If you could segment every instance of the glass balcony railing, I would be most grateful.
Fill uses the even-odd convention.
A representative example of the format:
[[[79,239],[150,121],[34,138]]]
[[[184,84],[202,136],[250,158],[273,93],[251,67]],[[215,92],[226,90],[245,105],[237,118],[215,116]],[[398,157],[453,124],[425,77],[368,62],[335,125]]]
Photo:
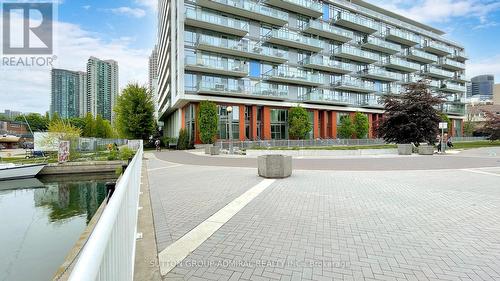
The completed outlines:
[[[369,36],[363,42],[365,45],[374,46],[369,48],[371,48],[382,51],[386,50],[390,53],[397,53],[402,51],[402,49],[400,45],[385,41],[379,38],[375,37]]]
[[[426,66],[424,71],[422,72],[426,74],[426,75],[441,78],[453,78],[454,76],[454,72],[448,71],[431,66]]]
[[[218,3],[226,6],[229,8],[237,8],[241,10],[249,11],[249,12],[277,19],[288,23],[288,13],[269,7],[263,5],[249,0],[207,0],[205,1]]]
[[[312,68],[316,66],[321,69],[328,70],[338,70],[342,72],[353,72],[357,69],[356,65],[344,62],[337,61],[333,60],[326,56],[320,55],[315,55],[306,58],[299,63],[304,66]]]
[[[445,67],[453,69],[459,69],[464,70],[465,68],[465,64],[460,62],[456,61],[446,58],[442,58],[440,63],[441,63],[442,66]]]
[[[385,37],[391,40],[405,44],[414,45],[418,44],[420,41],[420,37],[415,34],[404,30],[391,28],[386,31]]]
[[[342,45],[333,50],[333,55],[341,57],[345,57],[356,60],[369,61],[374,62],[379,60],[379,55],[371,52],[364,51],[360,49],[350,46],[346,45]]]
[[[423,45],[423,48],[428,51],[443,54],[451,54],[453,53],[453,49],[450,47],[446,45],[439,43],[435,41],[425,41]]]
[[[248,65],[241,61],[232,61],[213,58],[198,57],[191,57],[189,56],[185,58],[185,62],[186,66],[193,66],[201,68],[205,68],[215,70],[222,72],[239,72],[243,74],[248,74]]]
[[[328,103],[335,104],[343,104],[358,105],[355,99],[352,98],[350,94],[343,93],[338,91],[334,91],[326,89],[314,89],[301,97],[302,100],[306,102]]]
[[[441,85],[441,89],[442,91],[453,92],[466,92],[466,87],[459,84],[454,83],[450,82],[446,82]]]
[[[295,68],[287,67],[278,66],[280,67],[274,68],[267,72],[263,75],[264,79],[275,81],[287,82],[289,83],[311,85],[319,85],[323,83],[322,75],[317,73]]]
[[[438,57],[436,55],[425,52],[420,50],[414,49],[410,48],[412,49],[408,49],[406,56],[414,60],[425,62],[436,62],[438,61]]]
[[[210,51],[221,49],[225,53],[232,54],[249,57],[279,62],[283,62],[287,60],[288,52],[283,50],[278,49],[263,45],[260,42],[248,40],[236,40],[206,35],[201,35],[198,40],[197,46],[203,45],[208,46]]]
[[[336,27],[331,25],[330,23],[318,20],[310,20],[309,23],[304,26],[303,30],[310,33],[343,42],[348,42],[354,38],[354,32]]]
[[[290,30],[285,28],[280,29],[274,29],[269,32],[265,37],[269,41],[273,43],[290,46],[292,47],[299,48],[309,49],[311,48],[320,50],[322,49],[322,45],[321,41],[317,39],[304,36],[299,33]]]
[[[288,86],[280,86],[274,87],[269,84],[265,83],[259,83],[254,86],[246,85],[239,83],[232,83],[209,81],[202,81],[198,83],[196,90],[197,92],[202,93],[214,94],[232,96],[240,96],[261,97],[270,98],[285,99],[288,95]]]
[[[230,28],[235,29],[248,33],[249,30],[249,26],[247,22],[233,18],[225,17],[215,13],[205,11],[201,9],[193,9],[187,8],[185,14],[186,18],[211,24],[221,26],[226,28]]]
[[[410,75],[404,75],[402,79],[402,83],[405,84],[412,83],[416,83],[420,81],[426,79],[418,75],[412,74],[408,74]]]
[[[270,4],[278,6],[283,7],[289,4],[290,4],[314,11],[317,13],[322,13],[322,9],[323,7],[321,2],[314,0],[270,0]]]
[[[336,88],[348,90],[355,90],[353,91],[359,90],[365,92],[373,92],[375,91],[375,87],[373,82],[369,81],[365,81],[360,79],[352,78],[347,76],[343,76],[341,79],[332,83],[332,86]]]
[[[381,68],[370,68],[362,70],[361,70],[358,74],[363,77],[364,77],[383,80],[388,80],[397,81],[402,80],[402,76],[400,73],[392,72],[387,71]]]
[[[375,32],[379,29],[379,25],[372,20],[349,12],[341,11],[343,12],[338,13],[334,21],[337,24],[344,26],[361,31],[371,33]]]
[[[468,56],[465,51],[458,51],[454,53],[453,57],[460,60],[467,60],[468,58]]]
[[[367,94],[363,100],[362,99],[361,106],[370,107],[383,107],[384,105],[382,98],[378,95],[369,94],[368,96]]]
[[[415,63],[407,61],[398,57],[390,57],[385,60],[384,65],[388,67],[405,71],[412,72],[420,70],[420,64]]]
[[[443,103],[441,107],[442,112],[449,114],[458,115],[465,115],[465,104],[455,103]]]

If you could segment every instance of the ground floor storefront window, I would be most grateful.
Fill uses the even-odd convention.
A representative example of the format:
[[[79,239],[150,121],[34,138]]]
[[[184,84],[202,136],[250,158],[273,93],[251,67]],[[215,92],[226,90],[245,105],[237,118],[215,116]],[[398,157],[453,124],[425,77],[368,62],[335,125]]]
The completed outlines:
[[[219,129],[218,127],[219,135],[219,139],[229,139],[229,126],[232,125],[233,140],[239,140],[239,106],[232,106],[232,121],[229,120],[229,115],[227,111],[227,106],[223,105],[218,105]]]
[[[270,126],[271,130],[271,138],[274,139],[288,139],[288,110],[286,109],[271,109],[271,122]]]

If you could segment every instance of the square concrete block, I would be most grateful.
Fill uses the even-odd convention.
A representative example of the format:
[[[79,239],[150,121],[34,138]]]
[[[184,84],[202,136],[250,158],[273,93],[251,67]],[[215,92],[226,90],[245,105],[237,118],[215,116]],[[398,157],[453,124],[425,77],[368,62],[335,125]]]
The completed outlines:
[[[398,154],[401,155],[411,155],[412,153],[413,145],[411,144],[399,144],[397,145],[398,149]]]
[[[418,151],[419,155],[433,155],[434,153],[434,146],[426,145],[421,145],[418,147]]]
[[[267,178],[284,178],[289,177],[292,173],[292,157],[283,155],[263,155],[258,157],[258,172],[259,176]]]
[[[205,154],[214,155],[219,155],[220,153],[220,147],[216,146],[206,146],[205,149]]]

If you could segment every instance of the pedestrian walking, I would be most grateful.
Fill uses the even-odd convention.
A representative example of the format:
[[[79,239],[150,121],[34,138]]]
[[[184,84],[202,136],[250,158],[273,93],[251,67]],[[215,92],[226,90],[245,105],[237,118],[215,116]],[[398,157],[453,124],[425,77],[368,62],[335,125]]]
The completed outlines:
[[[452,140],[452,136],[449,136],[447,140],[447,145],[449,148],[453,148],[454,147],[453,144]]]
[[[157,151],[161,152],[161,143],[159,139],[158,138],[155,142],[156,150]]]
[[[439,154],[441,151],[441,144],[442,146],[441,141],[441,136],[438,134],[436,138],[437,140],[437,150]]]

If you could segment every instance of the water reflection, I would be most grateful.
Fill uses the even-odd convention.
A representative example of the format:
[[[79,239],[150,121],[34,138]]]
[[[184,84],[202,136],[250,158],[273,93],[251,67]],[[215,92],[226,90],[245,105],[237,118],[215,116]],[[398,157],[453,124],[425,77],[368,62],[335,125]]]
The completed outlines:
[[[102,177],[57,177],[17,181],[5,182],[0,182],[0,234],[0,248],[2,252],[0,256],[0,280],[50,280],[99,207],[106,195],[105,182],[110,181],[114,175]]]

